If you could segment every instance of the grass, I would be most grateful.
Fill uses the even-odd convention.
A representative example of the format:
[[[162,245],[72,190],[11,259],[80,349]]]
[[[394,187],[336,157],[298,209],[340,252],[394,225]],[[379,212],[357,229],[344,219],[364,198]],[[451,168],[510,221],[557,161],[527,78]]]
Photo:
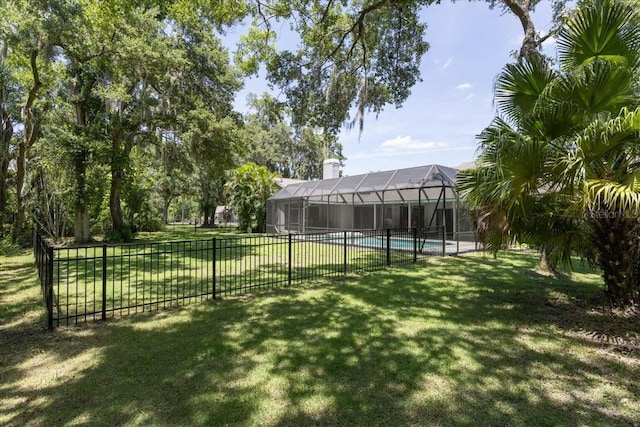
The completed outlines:
[[[146,242],[157,241],[194,240],[203,239],[214,237],[235,237],[240,236],[233,227],[202,228],[191,225],[181,224],[176,224],[167,225],[165,230],[160,232],[141,232],[136,234],[136,241]]]
[[[108,317],[125,313],[150,310],[210,299],[215,286],[216,296],[242,295],[255,290],[286,286],[322,276],[341,276],[346,271],[378,270],[385,266],[387,253],[379,248],[385,239],[376,239],[377,247],[349,246],[345,249],[340,238],[317,236],[315,241],[258,235],[243,235],[183,227],[172,227],[164,232],[143,234],[134,244],[87,247],[61,246],[54,251],[53,279],[55,300],[54,324],[66,324],[101,318],[103,275],[104,270],[106,279],[105,308]],[[413,259],[412,252],[390,251],[388,260],[394,264],[410,263]],[[150,241],[154,237],[164,239],[174,238],[174,242],[164,243]],[[215,255],[212,237],[216,237]]]
[[[640,423],[640,322],[637,316],[603,310],[589,302],[601,292],[598,275],[585,269],[553,279],[534,273],[535,255],[511,251],[496,259],[479,254],[426,260],[412,266],[289,288],[84,326],[45,332],[38,322],[39,289],[27,256],[2,259],[0,350],[0,425],[278,425],[636,425]]]

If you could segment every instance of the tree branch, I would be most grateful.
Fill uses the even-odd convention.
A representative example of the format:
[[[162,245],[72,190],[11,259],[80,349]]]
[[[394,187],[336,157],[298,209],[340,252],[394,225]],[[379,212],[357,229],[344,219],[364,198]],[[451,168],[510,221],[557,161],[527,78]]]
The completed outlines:
[[[353,24],[343,35],[337,46],[332,50],[328,56],[328,58],[333,57],[343,45],[348,35],[354,33],[357,28],[362,29],[364,26],[364,20],[368,14],[383,7],[388,6],[397,1],[398,0],[379,0],[378,2],[374,3],[363,9],[358,13],[356,21]],[[359,33],[350,50],[352,52],[358,40],[363,34]]]
[[[535,30],[535,26],[530,15],[531,4],[530,0],[525,0],[521,3],[517,0],[503,0],[504,4],[517,16],[520,21],[524,31],[524,36],[521,48],[518,57],[519,61],[523,58],[539,54],[538,48],[540,44]]]

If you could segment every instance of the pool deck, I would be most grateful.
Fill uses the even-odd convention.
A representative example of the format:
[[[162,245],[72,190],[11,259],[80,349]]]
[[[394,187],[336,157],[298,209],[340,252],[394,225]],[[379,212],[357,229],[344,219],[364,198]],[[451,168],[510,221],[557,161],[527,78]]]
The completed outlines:
[[[465,241],[445,240],[445,255],[453,255],[484,250],[480,243]],[[384,237],[372,235],[370,236],[363,235],[358,232],[350,232],[346,236],[348,245],[382,249],[376,239],[381,239]],[[294,235],[292,239],[299,240],[316,240],[320,242],[335,244],[342,244],[345,234],[341,233],[318,234],[306,235]],[[420,255],[442,255],[442,240],[430,239],[425,240],[426,246],[424,251],[420,252],[420,248],[423,241],[418,239],[418,250]],[[413,251],[412,238],[409,243],[406,238],[398,238],[392,238],[391,251]],[[392,242],[401,240],[403,243],[399,245]],[[373,239],[373,243],[367,239]]]
[[[454,255],[471,252],[479,251],[483,250],[482,245],[479,243],[464,241],[457,242],[454,240],[445,240],[445,255]],[[429,249],[426,253],[437,255],[442,255],[442,241],[429,240]]]
[[[445,242],[448,244],[445,247],[445,253],[448,255],[454,255],[459,253],[463,253],[479,251],[483,250],[481,243],[462,241],[458,242],[449,240]]]

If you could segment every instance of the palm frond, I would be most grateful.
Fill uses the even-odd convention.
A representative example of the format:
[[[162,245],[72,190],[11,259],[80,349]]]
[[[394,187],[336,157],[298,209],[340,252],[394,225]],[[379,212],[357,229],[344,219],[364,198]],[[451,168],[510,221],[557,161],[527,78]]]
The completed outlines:
[[[640,27],[638,27],[638,14],[634,7],[622,1],[596,0],[581,4],[575,11],[573,16],[559,33],[557,41],[560,64],[565,71],[584,66],[598,59],[613,63],[619,66],[630,67],[637,63],[640,46]]]
[[[640,213],[640,171],[637,167],[640,141],[640,107],[634,110],[622,109],[617,116],[605,121],[597,120],[587,127],[583,133],[576,138],[576,150],[572,157],[575,169],[581,169],[583,182],[583,207],[588,210],[608,209],[618,211],[625,211],[634,210]]]
[[[598,162],[602,163],[603,159],[607,159],[616,154],[626,154],[628,158],[629,163],[637,161],[638,149],[638,143],[640,143],[640,106],[634,110],[624,108],[614,117],[607,120],[596,120],[589,125],[576,139],[576,144],[585,162]]]
[[[520,62],[506,65],[501,73],[497,78],[495,84],[495,103],[498,111],[515,124],[535,109],[541,95],[544,91],[546,86],[555,78],[555,73],[550,67],[546,59],[540,56],[535,56]]]
[[[604,179],[595,179],[587,180],[584,184],[584,203],[585,209],[593,212],[597,211],[611,213],[618,215],[625,215],[628,213],[635,215],[640,211],[640,184],[637,179],[638,177],[634,175],[631,180],[626,183],[622,182],[615,182]]]
[[[513,144],[514,141],[522,136],[506,121],[500,117],[496,117],[488,127],[484,129],[476,138],[479,144],[479,147],[485,157],[494,157],[499,153],[503,151]]]
[[[533,138],[549,142],[562,138],[572,133],[578,128],[574,117],[579,114],[579,110],[576,104],[567,101],[550,99],[544,102],[544,107],[540,106],[530,114],[522,119],[519,125],[520,132],[530,135]]]
[[[572,101],[590,117],[601,112],[608,112],[617,113],[622,107],[634,104],[637,100],[633,75],[630,69],[626,67],[619,67],[610,62],[598,59],[593,61],[588,64],[562,76],[559,81],[560,92],[559,96]]]

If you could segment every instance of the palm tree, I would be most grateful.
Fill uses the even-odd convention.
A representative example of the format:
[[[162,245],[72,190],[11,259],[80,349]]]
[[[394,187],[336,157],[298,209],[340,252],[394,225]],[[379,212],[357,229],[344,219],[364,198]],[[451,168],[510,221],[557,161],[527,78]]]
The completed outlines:
[[[495,91],[496,106],[500,114],[478,137],[481,151],[477,163],[478,169],[461,174],[458,180],[462,195],[471,206],[476,218],[476,223],[481,225],[487,250],[496,251],[516,241],[526,242],[539,248],[541,253],[540,265],[547,265],[552,270],[559,258],[568,259],[568,253],[556,249],[565,246],[559,242],[574,225],[572,221],[554,214],[560,207],[560,202],[552,191],[546,168],[555,151],[566,146],[563,137],[573,130],[572,107],[568,103],[548,102],[549,93],[559,75],[542,56],[532,56],[517,63],[507,65],[496,80]],[[549,258],[550,253],[554,255],[554,259]]]
[[[274,181],[277,175],[263,166],[259,166],[253,163],[247,163],[233,170],[224,189],[230,206],[234,208],[238,216],[240,230],[244,232],[266,232],[267,199],[275,192],[277,187]]]
[[[596,0],[579,5],[558,36],[559,70],[552,70],[547,60],[536,56],[506,66],[496,82],[496,104],[500,115],[479,137],[481,151],[477,169],[461,175],[459,188],[463,197],[476,211],[484,214],[493,251],[508,238],[533,243],[548,253],[553,260],[567,260],[574,251],[602,269],[606,293],[616,304],[632,304],[638,296],[638,275],[634,268],[638,251],[640,208],[640,118],[638,85],[640,50],[640,22],[635,9],[619,1]]]

